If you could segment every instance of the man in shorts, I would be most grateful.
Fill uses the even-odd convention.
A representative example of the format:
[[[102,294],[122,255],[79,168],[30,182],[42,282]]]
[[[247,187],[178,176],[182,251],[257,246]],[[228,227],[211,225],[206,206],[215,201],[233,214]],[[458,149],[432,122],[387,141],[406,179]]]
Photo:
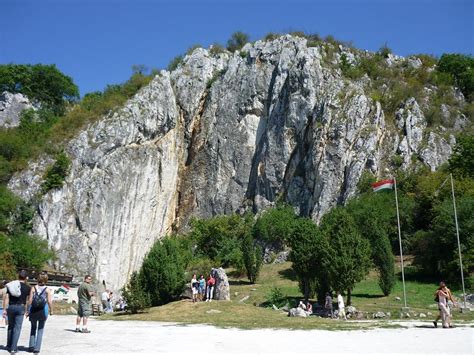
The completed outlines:
[[[87,324],[88,318],[92,313],[92,303],[91,299],[95,294],[91,285],[92,278],[90,275],[86,275],[83,282],[80,286],[78,290],[78,315],[76,321],[76,332],[89,333],[91,332],[87,328]],[[81,318],[83,323],[82,332],[80,328]]]

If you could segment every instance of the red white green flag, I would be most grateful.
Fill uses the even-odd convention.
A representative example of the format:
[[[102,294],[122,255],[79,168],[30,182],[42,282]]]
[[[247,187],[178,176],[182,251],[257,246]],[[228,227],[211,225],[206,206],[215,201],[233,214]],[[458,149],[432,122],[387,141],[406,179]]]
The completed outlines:
[[[392,179],[388,179],[386,180],[382,180],[372,184],[373,191],[376,192],[385,189],[393,189],[394,184],[394,180]]]

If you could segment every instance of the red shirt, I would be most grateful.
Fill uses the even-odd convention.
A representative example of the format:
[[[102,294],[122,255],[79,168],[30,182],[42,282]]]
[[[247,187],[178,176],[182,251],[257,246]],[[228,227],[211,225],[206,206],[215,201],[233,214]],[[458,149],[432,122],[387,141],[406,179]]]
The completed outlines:
[[[214,286],[215,284],[215,279],[212,277],[210,277],[207,282],[207,285],[210,286]]]

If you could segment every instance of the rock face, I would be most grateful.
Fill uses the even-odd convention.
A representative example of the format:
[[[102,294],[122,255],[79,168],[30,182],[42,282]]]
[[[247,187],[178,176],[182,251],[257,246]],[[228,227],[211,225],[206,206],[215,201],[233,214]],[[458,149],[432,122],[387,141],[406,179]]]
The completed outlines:
[[[319,221],[323,214],[338,203],[343,203],[356,193],[356,185],[365,169],[385,178],[388,158],[397,151],[406,166],[415,153],[434,170],[450,155],[449,142],[436,135],[426,141],[426,121],[418,103],[413,99],[407,101],[397,113],[396,127],[389,130],[380,103],[371,98],[365,87],[368,77],[355,81],[346,80],[332,62],[328,65],[324,46],[308,47],[306,39],[284,36],[272,41],[259,41],[245,46],[241,52],[214,54],[199,48],[185,58],[181,66],[171,73],[163,71],[117,112],[88,127],[69,143],[66,150],[72,160],[71,172],[62,188],[47,193],[40,203],[33,231],[44,237],[58,252],[58,265],[78,276],[90,273],[113,289],[122,286],[132,271],[138,269],[144,256],[155,240],[174,230],[185,228],[191,216],[206,217],[249,209],[256,211],[273,204],[278,197],[295,206],[299,213]],[[27,171],[14,177],[8,186],[26,198],[38,191],[41,181],[35,172]]]
[[[10,128],[18,126],[20,122],[20,115],[23,110],[33,108],[33,106],[30,102],[27,97],[19,93],[15,94],[6,91],[0,94],[0,127],[6,128]]]

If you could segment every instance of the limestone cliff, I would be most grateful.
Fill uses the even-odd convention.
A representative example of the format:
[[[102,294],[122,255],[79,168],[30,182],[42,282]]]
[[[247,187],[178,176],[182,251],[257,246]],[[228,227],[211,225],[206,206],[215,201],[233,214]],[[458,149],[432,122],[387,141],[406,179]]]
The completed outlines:
[[[112,288],[120,287],[137,267],[155,240],[172,231],[185,227],[191,216],[205,217],[248,209],[259,210],[282,198],[316,221],[329,209],[338,203],[343,203],[356,193],[356,186],[363,172],[368,170],[383,178],[390,173],[392,157],[398,154],[405,169],[416,162],[435,169],[449,158],[454,139],[449,130],[428,130],[422,104],[413,99],[402,102],[393,119],[388,121],[380,103],[370,96],[366,84],[371,80],[366,76],[359,80],[349,80],[343,76],[338,65],[345,50],[350,61],[362,53],[338,47],[338,54],[328,61],[328,46],[309,47],[305,38],[284,36],[272,41],[259,41],[245,46],[241,52],[216,54],[206,49],[195,49],[174,72],[163,71],[121,109],[87,128],[68,144],[67,151],[73,163],[63,188],[47,193],[39,204],[34,231],[47,239],[58,252],[60,266],[78,275],[89,272]],[[39,189],[42,164],[36,164],[34,169],[15,176],[9,186],[27,200]],[[416,60],[391,56],[387,65],[400,60],[416,67]]]

